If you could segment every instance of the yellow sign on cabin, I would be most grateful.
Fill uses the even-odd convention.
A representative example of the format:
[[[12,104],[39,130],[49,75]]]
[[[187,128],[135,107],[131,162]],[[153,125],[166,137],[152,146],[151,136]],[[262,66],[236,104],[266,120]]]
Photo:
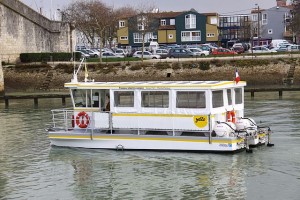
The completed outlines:
[[[208,116],[194,116],[194,124],[199,128],[203,128],[207,126],[208,122]]]

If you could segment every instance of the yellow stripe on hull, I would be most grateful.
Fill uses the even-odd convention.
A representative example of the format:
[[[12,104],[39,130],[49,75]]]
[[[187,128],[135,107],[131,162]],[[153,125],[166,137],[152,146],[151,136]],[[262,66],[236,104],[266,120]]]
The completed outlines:
[[[105,140],[109,139],[114,140],[146,140],[161,141],[165,141],[184,142],[201,142],[206,143],[210,140],[206,139],[197,139],[177,138],[158,138],[148,137],[150,138],[144,137],[131,137],[111,136],[93,136],[92,138],[95,140]],[[85,140],[89,139],[90,141],[91,137],[92,136],[85,136],[59,135],[49,135],[48,137],[51,139],[85,139]],[[212,139],[212,143],[233,144],[243,142],[243,139],[226,140],[222,140],[218,139],[216,140]]]

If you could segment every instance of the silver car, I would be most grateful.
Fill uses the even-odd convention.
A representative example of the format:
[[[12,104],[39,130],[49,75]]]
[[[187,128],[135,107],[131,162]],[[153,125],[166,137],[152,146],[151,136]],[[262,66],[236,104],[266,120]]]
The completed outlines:
[[[148,59],[160,59],[161,57],[160,55],[152,54],[152,53],[148,51],[144,51],[144,53],[143,58]],[[142,58],[142,51],[136,51],[133,55],[133,57],[138,58]]]

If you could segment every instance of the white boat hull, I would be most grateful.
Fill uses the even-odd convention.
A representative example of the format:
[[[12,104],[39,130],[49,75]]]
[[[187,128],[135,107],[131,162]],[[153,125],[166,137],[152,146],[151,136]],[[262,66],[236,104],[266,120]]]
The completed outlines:
[[[126,150],[150,150],[173,151],[200,151],[223,152],[232,152],[241,150],[245,148],[243,140],[235,138],[213,138],[210,144],[208,137],[185,137],[163,136],[149,136],[127,135],[117,134],[119,135],[111,134],[99,134],[92,137],[89,135],[73,135],[69,134],[63,135],[59,135],[49,134],[51,145],[63,147],[69,147],[109,149]]]

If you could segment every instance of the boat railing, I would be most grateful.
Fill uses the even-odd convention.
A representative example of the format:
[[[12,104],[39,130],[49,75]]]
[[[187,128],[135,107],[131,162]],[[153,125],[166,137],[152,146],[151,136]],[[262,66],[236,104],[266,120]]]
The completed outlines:
[[[51,110],[52,114],[52,128],[57,129],[61,129],[68,130],[74,127],[74,112],[73,108],[66,108],[64,109],[57,109]]]
[[[76,123],[76,111],[72,108],[67,108],[63,109],[57,109],[51,110],[52,114],[52,128],[58,130],[63,130],[67,131],[72,130],[76,127],[79,127]],[[80,129],[85,130],[103,129],[110,130],[111,128],[110,123],[111,125],[111,113],[107,112],[99,112],[89,111],[88,113],[88,117],[89,123],[88,121],[87,127],[80,128]],[[100,124],[99,122],[97,123],[95,122],[95,118],[100,118],[105,119],[106,117],[106,120],[100,120]]]

